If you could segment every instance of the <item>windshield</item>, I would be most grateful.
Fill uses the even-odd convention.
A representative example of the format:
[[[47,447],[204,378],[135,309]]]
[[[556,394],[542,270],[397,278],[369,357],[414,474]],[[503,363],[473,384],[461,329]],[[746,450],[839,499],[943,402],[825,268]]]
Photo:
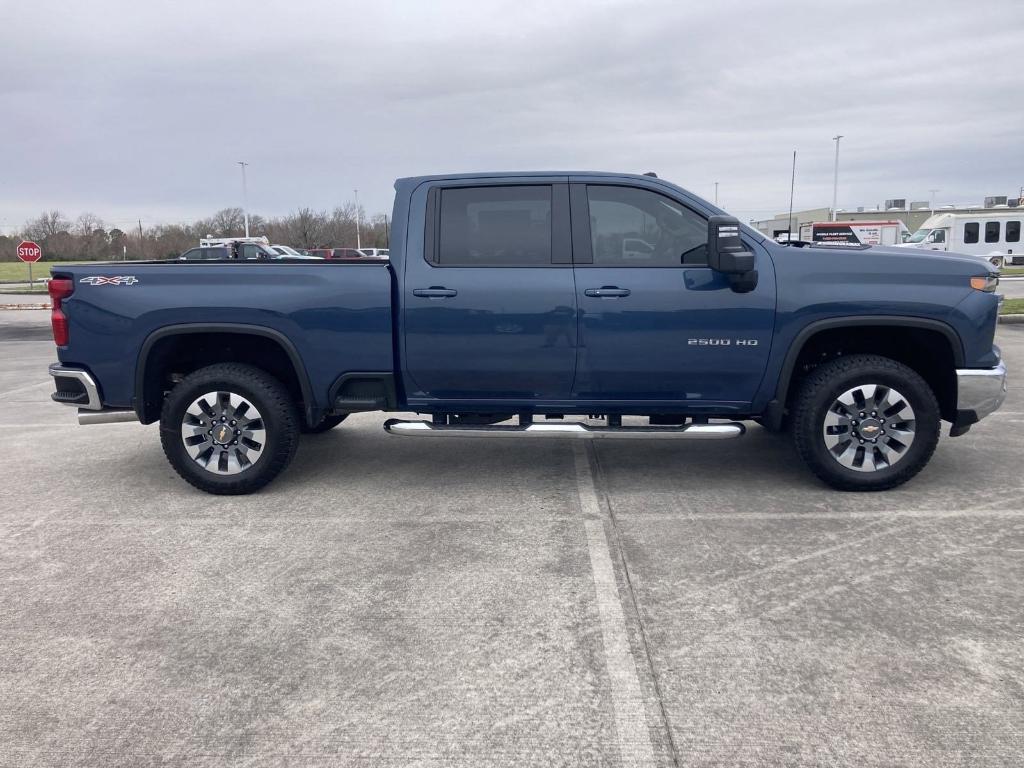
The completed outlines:
[[[922,228],[912,235],[907,242],[915,243],[922,242],[928,235],[932,230]]]

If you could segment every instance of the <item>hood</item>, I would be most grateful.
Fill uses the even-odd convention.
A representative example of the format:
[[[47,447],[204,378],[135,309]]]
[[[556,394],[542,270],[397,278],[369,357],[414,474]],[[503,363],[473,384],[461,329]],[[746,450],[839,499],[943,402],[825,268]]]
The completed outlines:
[[[983,256],[938,251],[901,246],[850,246],[810,245],[799,247],[767,241],[782,260],[788,253],[798,251],[811,258],[818,257],[833,264],[840,262],[850,270],[876,273],[880,271],[892,270],[904,273],[911,272],[924,275],[958,274],[967,276],[998,275],[998,269]]]

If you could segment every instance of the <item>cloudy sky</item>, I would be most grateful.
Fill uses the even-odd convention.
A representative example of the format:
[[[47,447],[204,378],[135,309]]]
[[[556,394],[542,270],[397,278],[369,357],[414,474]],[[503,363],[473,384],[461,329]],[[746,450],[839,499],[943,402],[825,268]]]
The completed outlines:
[[[828,2],[558,0],[246,2],[175,0],[67,2],[0,0],[0,186],[0,231],[9,231],[48,207],[72,216],[87,210],[114,224],[175,222],[242,203],[238,160],[248,160],[250,211],[279,215],[305,206],[327,210],[359,194],[369,213],[390,210],[393,178],[434,172],[539,169],[653,170],[711,200],[717,180],[722,206],[744,219],[786,210],[792,150],[798,150],[796,208],[830,204],[834,134],[842,133],[839,207],[876,204],[891,196],[925,200],[935,188],[937,202],[974,202],[989,194],[1014,194],[1024,183],[1024,0]]]

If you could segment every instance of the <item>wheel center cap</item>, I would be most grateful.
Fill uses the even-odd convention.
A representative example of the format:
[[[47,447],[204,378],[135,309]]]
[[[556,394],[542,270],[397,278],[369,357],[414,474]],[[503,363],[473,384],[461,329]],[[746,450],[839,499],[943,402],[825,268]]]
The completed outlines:
[[[865,439],[875,439],[881,434],[881,424],[877,419],[869,418],[864,420],[858,425],[857,429],[861,437]]]
[[[227,424],[218,424],[213,430],[213,436],[215,441],[221,444],[228,444],[233,436],[233,431]]]

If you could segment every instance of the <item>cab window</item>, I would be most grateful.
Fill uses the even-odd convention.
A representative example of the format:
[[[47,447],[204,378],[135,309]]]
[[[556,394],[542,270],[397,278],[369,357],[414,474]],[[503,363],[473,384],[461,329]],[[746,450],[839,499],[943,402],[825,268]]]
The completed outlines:
[[[483,267],[488,266],[538,266],[551,264],[552,250],[552,192],[550,186],[524,186],[451,187],[440,191],[440,235],[438,245],[437,263],[441,266]]]
[[[594,266],[639,267],[677,267],[681,265],[702,266],[707,264],[706,248],[708,224],[705,218],[664,196],[649,190],[623,186],[587,185],[587,191],[590,219],[590,233]]]

